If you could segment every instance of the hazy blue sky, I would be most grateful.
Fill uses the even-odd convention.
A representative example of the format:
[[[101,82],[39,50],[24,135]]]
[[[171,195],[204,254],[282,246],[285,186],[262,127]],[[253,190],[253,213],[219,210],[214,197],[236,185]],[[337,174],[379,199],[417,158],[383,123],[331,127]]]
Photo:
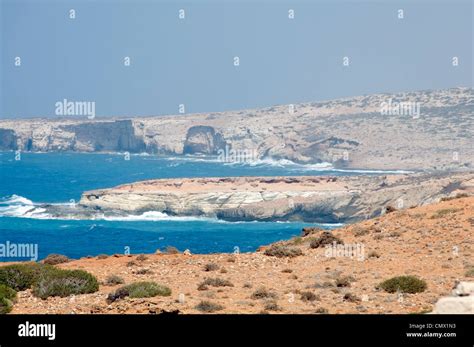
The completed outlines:
[[[185,104],[187,113],[221,111],[327,99],[373,93],[472,86],[473,74],[473,1],[293,1],[81,1],[1,0],[1,117],[55,116],[55,103],[65,98],[72,101],[95,101],[97,116],[119,116],[177,114],[179,104]],[[186,9],[186,20],[178,19],[178,9]],[[404,9],[405,20],[397,19],[397,9]],[[344,55],[350,57],[350,66],[344,67],[342,63]],[[453,55],[459,57],[459,66],[453,67],[451,63]],[[76,9],[76,20],[69,19],[69,9]],[[295,9],[295,19],[288,19],[288,9]],[[126,56],[131,57],[131,66],[125,67],[123,63]],[[234,56],[240,57],[240,66],[234,67]],[[15,57],[21,57],[21,67],[15,67]]]

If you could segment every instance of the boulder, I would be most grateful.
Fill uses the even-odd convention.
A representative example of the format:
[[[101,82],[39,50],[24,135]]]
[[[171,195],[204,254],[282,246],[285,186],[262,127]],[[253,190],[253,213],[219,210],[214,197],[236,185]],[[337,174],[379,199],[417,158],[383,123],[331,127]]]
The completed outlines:
[[[464,297],[443,297],[436,303],[435,308],[433,313],[442,314],[474,314],[474,296],[468,296]]]
[[[474,296],[474,282],[460,282],[453,290],[453,295],[458,296]]]

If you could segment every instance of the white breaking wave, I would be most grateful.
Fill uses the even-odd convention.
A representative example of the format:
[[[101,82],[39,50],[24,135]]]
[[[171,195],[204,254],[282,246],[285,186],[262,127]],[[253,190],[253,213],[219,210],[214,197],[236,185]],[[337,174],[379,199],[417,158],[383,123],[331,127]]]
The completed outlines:
[[[6,204],[7,205],[21,204],[22,205],[33,205],[33,202],[30,200],[24,197],[13,194],[12,196],[7,197],[0,200],[0,205]]]
[[[215,218],[192,216],[170,216],[164,213],[157,211],[147,211],[140,215],[114,216],[107,216],[101,213],[90,216],[85,216],[70,214],[68,215],[54,216],[48,213],[46,208],[42,207],[40,203],[36,203],[24,197],[16,195],[12,195],[12,196],[0,199],[0,217],[9,217],[26,218],[48,220],[94,220],[117,221],[129,222],[146,221],[201,221],[221,223],[225,223],[226,222]],[[62,206],[71,206],[71,203],[55,203],[49,205]]]
[[[354,169],[333,169],[330,171],[349,173],[378,174],[409,174],[414,173],[414,171],[400,170],[374,170]]]
[[[317,163],[309,164],[305,164],[297,163],[287,159],[275,159],[267,158],[253,161],[243,162],[236,162],[224,163],[227,165],[236,165],[256,167],[274,167],[283,168],[292,171],[306,172],[317,171],[328,171],[346,173],[376,174],[404,174],[413,173],[413,171],[399,170],[379,170],[357,169],[338,169],[334,168],[332,164],[328,162]]]
[[[11,217],[33,218],[38,219],[48,219],[48,214],[46,213],[46,209],[39,207],[35,203],[28,199],[24,197],[15,194],[11,196],[1,199],[0,200],[0,216]]]
[[[35,203],[24,197],[15,195],[6,198],[0,199],[0,217],[6,217],[27,218],[45,220],[91,220],[117,222],[138,222],[142,221],[155,222],[163,221],[198,222],[238,224],[259,223],[276,223],[271,221],[228,221],[210,217],[196,216],[171,216],[159,211],[147,211],[140,215],[112,216],[107,216],[101,213],[90,216],[86,216],[70,214],[68,215],[54,216],[48,213],[47,209],[43,207],[39,203]],[[325,227],[339,227],[344,225],[341,223],[309,223]],[[61,205],[66,206],[71,206],[71,203],[59,203],[49,204],[57,206]],[[277,223],[293,223],[289,221],[276,221]]]
[[[132,221],[192,221],[196,221],[219,222],[224,222],[216,218],[203,217],[195,216],[170,216],[165,213],[157,211],[147,211],[140,215],[116,216],[103,216],[93,219],[102,219],[108,221],[125,221],[123,222]]]
[[[191,156],[185,155],[183,156],[172,156],[160,157],[156,157],[156,160],[162,160],[176,162],[194,162],[199,163],[197,162],[204,163],[222,163],[222,160],[218,159],[218,157],[214,156]]]
[[[221,164],[231,166],[265,167],[294,168],[299,168],[309,170],[332,170],[333,168],[332,164],[327,162],[312,164],[300,164],[287,159],[277,159],[267,158],[254,160],[230,161],[223,160],[216,156],[186,156],[158,157],[155,160],[161,160],[181,162],[211,163]]]
[[[300,164],[287,159],[279,159],[265,158],[251,161],[235,162],[229,162],[224,164],[229,165],[238,165],[256,167],[275,167],[289,169],[297,169],[309,171],[331,171],[334,169],[331,163],[325,162],[321,163],[309,164]]]
[[[270,167],[286,169],[290,171],[296,172],[328,171],[346,173],[377,174],[404,174],[413,173],[413,171],[401,170],[381,170],[359,169],[336,169],[332,164],[328,162],[302,164],[304,163],[297,163],[287,159],[276,159],[268,158],[244,161],[225,161],[213,156],[174,156],[172,157],[157,157],[156,160],[160,160],[160,159],[173,162],[188,162],[213,163],[222,164],[226,166],[235,166],[252,167],[256,168],[261,167]]]

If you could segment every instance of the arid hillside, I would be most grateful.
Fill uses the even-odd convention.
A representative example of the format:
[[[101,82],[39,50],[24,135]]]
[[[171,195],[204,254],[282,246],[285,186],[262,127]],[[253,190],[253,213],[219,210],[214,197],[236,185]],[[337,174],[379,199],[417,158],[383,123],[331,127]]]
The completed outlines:
[[[191,313],[213,312],[220,313],[390,313],[419,313],[432,311],[434,303],[441,297],[449,294],[457,281],[470,281],[474,275],[474,197],[458,197],[433,204],[400,211],[392,211],[380,217],[344,227],[327,234],[321,229],[305,229],[304,236],[265,247],[254,253],[197,255],[170,250],[169,254],[135,255],[114,255],[80,259],[57,265],[61,269],[83,269],[95,275],[99,281],[99,290],[95,293],[64,297],[50,297],[44,300],[33,296],[31,290],[20,291],[11,313],[159,313],[168,312]],[[141,281],[151,281],[170,287],[171,296],[132,298],[116,293],[121,286]],[[413,276],[419,279],[406,290],[394,290],[387,283],[380,285],[383,281],[397,276]],[[107,301],[109,294],[116,292],[114,299]],[[415,293],[403,293],[412,289]],[[330,248],[339,243],[339,248]]]

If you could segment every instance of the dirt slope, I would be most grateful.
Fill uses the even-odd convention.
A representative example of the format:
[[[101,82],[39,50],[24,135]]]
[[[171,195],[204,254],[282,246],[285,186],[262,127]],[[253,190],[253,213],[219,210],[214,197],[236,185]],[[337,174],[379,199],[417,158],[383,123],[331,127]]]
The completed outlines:
[[[347,257],[328,257],[325,248],[310,249],[309,243],[323,232],[317,231],[310,235],[280,243],[287,246],[301,248],[303,255],[290,258],[280,258],[264,255],[264,248],[255,253],[239,254],[186,255],[182,254],[159,254],[147,255],[147,260],[136,260],[137,256],[116,255],[104,259],[86,258],[59,265],[63,268],[88,270],[103,281],[111,274],[119,275],[128,283],[149,280],[168,285],[172,290],[172,296],[141,299],[123,299],[108,305],[106,301],[107,294],[120,287],[102,285],[97,293],[64,298],[51,298],[44,300],[34,298],[29,291],[20,292],[12,313],[155,313],[178,310],[182,313],[200,313],[194,307],[204,299],[224,306],[220,313],[258,313],[277,308],[273,313],[313,313],[326,311],[332,313],[410,313],[431,311],[438,298],[449,293],[457,280],[470,280],[465,276],[467,269],[474,265],[474,197],[464,197],[429,205],[390,213],[383,216],[335,230],[333,234],[343,240],[346,245],[357,244],[364,247],[365,260]],[[386,279],[399,275],[414,275],[426,281],[428,287],[425,292],[416,294],[392,294],[376,289],[376,285]],[[207,277],[229,280],[233,286],[219,287],[209,286],[207,290],[198,290],[198,285]],[[252,294],[262,286],[276,295],[274,299],[251,299]],[[316,301],[303,301],[300,293],[310,291],[316,295]],[[350,286],[336,286],[337,279],[341,285],[343,276],[351,276]],[[203,267],[209,263],[216,263],[220,269],[206,272]],[[139,274],[142,269],[148,269],[148,274]]]

